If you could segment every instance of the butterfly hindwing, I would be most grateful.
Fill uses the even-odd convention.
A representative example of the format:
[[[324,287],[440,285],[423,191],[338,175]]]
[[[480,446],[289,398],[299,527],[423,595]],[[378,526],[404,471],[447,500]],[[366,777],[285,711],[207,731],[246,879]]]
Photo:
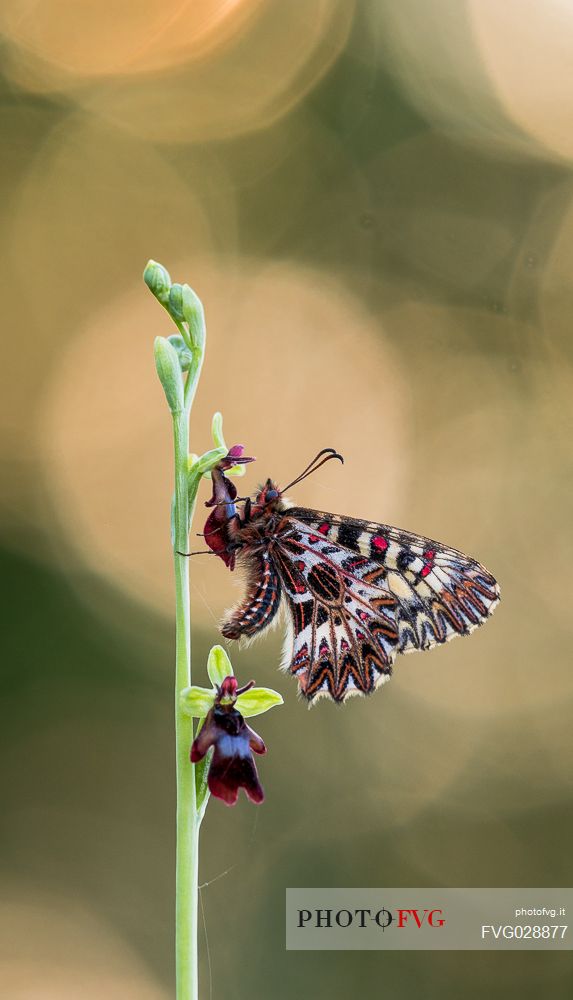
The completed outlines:
[[[354,556],[338,548],[339,562],[309,547],[307,534],[297,526],[281,538],[275,549],[275,561],[282,581],[292,627],[293,650],[289,655],[288,668],[297,675],[301,692],[310,700],[321,692],[340,702],[349,693],[368,693],[389,676],[398,637],[394,617],[396,602],[391,595],[369,594],[371,601],[380,600],[377,608],[353,589],[354,579],[342,564],[356,560]]]
[[[484,567],[459,551],[418,535],[389,526],[301,508],[282,508],[261,530],[258,525],[244,526],[239,559],[247,570],[247,591],[244,600],[226,618],[222,628],[223,635],[232,639],[257,635],[275,619],[281,602],[287,611],[291,636],[286,667],[297,676],[301,693],[310,700],[324,693],[339,702],[351,693],[369,693],[390,676],[396,654],[428,649],[461,634],[468,634],[489,616],[500,599],[497,583]]]
[[[418,535],[388,526],[300,508],[289,508],[285,513],[285,527],[276,546],[274,559],[291,613],[293,639],[289,667],[298,677],[302,693],[311,699],[321,692],[341,701],[349,692],[367,693],[389,676],[396,653],[428,649],[459,634],[467,634],[483,622],[499,602],[499,590],[494,579],[480,564],[454,549]]]

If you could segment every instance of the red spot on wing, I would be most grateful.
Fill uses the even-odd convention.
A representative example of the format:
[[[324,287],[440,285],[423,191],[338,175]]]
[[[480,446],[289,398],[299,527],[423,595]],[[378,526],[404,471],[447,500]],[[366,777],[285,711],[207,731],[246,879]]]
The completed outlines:
[[[423,556],[425,560],[425,564],[420,572],[420,577],[426,577],[430,573],[433,567],[434,563],[434,558],[436,554],[436,550],[430,548],[423,551]]]
[[[383,536],[377,535],[372,538],[372,543],[373,547],[381,551],[387,550],[388,546],[388,542]]]
[[[324,523],[320,524],[317,530],[323,535],[327,535],[330,528],[330,524],[327,522],[322,522]]]
[[[320,541],[320,540],[319,536],[312,534],[308,536],[308,541],[312,544],[314,544]]]

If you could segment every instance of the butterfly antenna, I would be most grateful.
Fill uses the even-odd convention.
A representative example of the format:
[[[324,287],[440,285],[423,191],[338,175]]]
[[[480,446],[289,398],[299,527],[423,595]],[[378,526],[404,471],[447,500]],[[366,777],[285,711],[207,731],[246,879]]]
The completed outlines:
[[[334,448],[326,448],[321,450],[303,471],[303,472],[284,488],[281,492],[285,492],[289,489],[296,485],[304,479],[315,472],[327,462],[332,459],[337,459],[344,465],[344,459]]]
[[[332,456],[337,455],[336,449],[330,448],[324,448],[319,452],[301,473],[297,479],[307,474],[317,461],[324,455],[328,454]]]

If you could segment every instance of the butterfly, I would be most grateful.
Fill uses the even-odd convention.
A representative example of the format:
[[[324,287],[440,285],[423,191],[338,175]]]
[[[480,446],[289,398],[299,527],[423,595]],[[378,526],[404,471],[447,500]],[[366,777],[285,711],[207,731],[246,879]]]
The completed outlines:
[[[237,445],[212,473],[214,497],[206,504],[212,508],[203,533],[210,550],[220,556],[232,571],[237,560],[247,576],[245,597],[225,618],[220,631],[228,639],[257,636],[276,620],[280,609],[285,609],[288,628],[285,668],[297,678],[300,694],[310,701],[324,695],[339,703],[351,694],[369,694],[390,678],[396,654],[428,649],[474,630],[492,613],[501,598],[497,581],[481,564],[460,551],[423,536],[387,525],[290,505],[283,494],[331,459],[344,460],[333,448],[323,449],[298,477],[282,490],[269,478],[253,498],[243,498],[243,508],[239,511],[236,488],[224,474],[234,463],[253,461],[242,457],[242,447]]]

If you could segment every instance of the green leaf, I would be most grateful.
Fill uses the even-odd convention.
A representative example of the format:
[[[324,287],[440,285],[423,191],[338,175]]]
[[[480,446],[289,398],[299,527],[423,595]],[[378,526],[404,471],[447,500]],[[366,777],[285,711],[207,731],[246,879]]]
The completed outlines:
[[[179,357],[175,349],[166,338],[156,337],[154,347],[155,363],[157,372],[163,387],[168,404],[172,413],[182,411],[184,407],[184,387]]]
[[[194,765],[195,771],[196,797],[196,805],[199,822],[201,822],[203,818],[210,796],[208,785],[208,774],[209,768],[213,754],[213,750],[210,750],[204,758]]]
[[[143,276],[145,282],[152,293],[164,307],[167,307],[171,285],[171,279],[167,270],[159,263],[151,259],[148,262],[144,271]]]
[[[198,822],[202,822],[210,797],[210,791],[208,785],[208,774],[213,754],[213,749],[210,749],[204,758],[193,766],[195,770],[196,802],[196,806]]]
[[[276,706],[283,704],[283,698],[279,693],[269,688],[255,687],[239,695],[236,701],[236,709],[246,718],[261,714]]]
[[[207,806],[210,795],[208,784],[208,773],[213,754],[213,748],[211,748],[202,760],[192,765],[194,771],[196,794],[196,806],[198,822],[201,823]],[[205,720],[201,719],[198,723],[194,735],[196,739],[203,726]]]
[[[213,706],[215,699],[216,693],[214,689],[209,689],[193,685],[180,692],[180,697],[179,701],[181,710],[184,714],[201,719],[205,717]]]
[[[226,677],[234,675],[233,667],[226,651],[219,645],[214,645],[210,651],[207,664],[207,670],[209,678],[214,685],[220,686]]]

